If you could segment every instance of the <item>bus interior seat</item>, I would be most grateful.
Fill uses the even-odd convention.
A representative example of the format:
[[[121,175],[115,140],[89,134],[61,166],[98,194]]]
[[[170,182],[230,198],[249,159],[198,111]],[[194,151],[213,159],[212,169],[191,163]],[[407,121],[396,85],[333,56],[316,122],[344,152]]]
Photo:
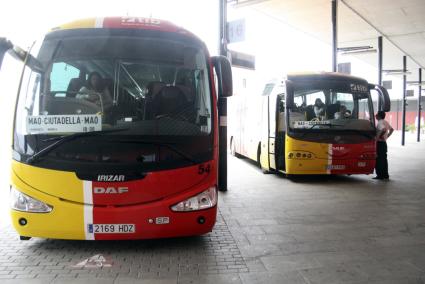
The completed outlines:
[[[195,93],[192,87],[189,87],[185,85],[179,85],[181,84],[175,86],[180,89],[185,96],[187,101],[190,102],[194,102],[195,98]]]
[[[71,98],[75,98],[77,93],[85,84],[85,80],[84,80],[80,78],[72,78],[69,83],[67,88],[66,95],[66,96]]]
[[[306,105],[305,112],[305,116],[307,121],[309,121],[316,117],[315,114],[314,110],[314,106],[312,105],[308,105],[307,107]]]
[[[340,104],[338,101],[337,103],[328,105],[327,108],[327,115],[328,119],[334,119],[335,113],[339,111],[340,109]]]
[[[148,99],[153,100],[153,98],[167,85],[163,82],[157,81],[151,81],[153,82],[149,82],[148,86],[147,84],[148,94]]]
[[[152,108],[153,112],[152,113],[153,117],[170,114],[182,114],[188,104],[186,97],[182,91],[178,87],[174,86],[165,86],[160,90],[158,94],[153,97],[152,102]]]
[[[153,100],[166,85],[164,82],[156,81],[152,81],[147,84],[147,92],[145,100],[145,117],[148,118],[154,118],[153,107]]]

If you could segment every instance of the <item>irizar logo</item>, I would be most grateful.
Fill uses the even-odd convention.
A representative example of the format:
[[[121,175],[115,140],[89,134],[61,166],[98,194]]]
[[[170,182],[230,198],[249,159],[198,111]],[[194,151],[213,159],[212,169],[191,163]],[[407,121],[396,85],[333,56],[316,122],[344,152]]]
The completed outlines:
[[[125,176],[123,175],[98,175],[98,177],[97,181],[115,182],[119,181],[123,181],[125,180]]]
[[[93,189],[93,193],[96,194],[118,194],[127,193],[128,191],[128,187],[94,187]]]

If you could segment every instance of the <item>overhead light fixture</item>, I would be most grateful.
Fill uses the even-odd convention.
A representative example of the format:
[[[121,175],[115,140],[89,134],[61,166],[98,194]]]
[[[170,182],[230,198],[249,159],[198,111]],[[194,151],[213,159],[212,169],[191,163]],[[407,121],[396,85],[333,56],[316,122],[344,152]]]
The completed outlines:
[[[383,73],[387,75],[408,75],[412,73],[408,70],[404,71],[403,69],[385,69],[387,70],[382,70]]]
[[[345,55],[362,54],[371,53],[375,53],[378,51],[371,46],[354,46],[352,47],[345,47],[337,48],[338,52],[340,52],[341,55]]]
[[[375,53],[378,51],[375,49],[370,49],[366,50],[362,50],[352,51],[341,52],[341,55],[347,55],[360,54]]]
[[[233,7],[238,8],[248,6],[250,6],[261,3],[262,2],[271,1],[269,0],[227,0],[227,3],[231,4]]]
[[[425,81],[421,81],[421,83],[418,82],[420,81],[409,81],[405,82],[409,85],[414,86],[420,86],[418,85],[422,86],[425,86]]]

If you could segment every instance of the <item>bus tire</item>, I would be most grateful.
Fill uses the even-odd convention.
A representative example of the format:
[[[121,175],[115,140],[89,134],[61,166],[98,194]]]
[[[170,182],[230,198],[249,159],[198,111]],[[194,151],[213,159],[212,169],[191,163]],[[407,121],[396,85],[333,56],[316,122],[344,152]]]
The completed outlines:
[[[241,158],[241,155],[240,154],[236,152],[236,149],[233,137],[232,137],[230,141],[230,151],[232,156],[239,158]]]
[[[259,167],[262,171],[263,174],[269,174],[270,172],[270,171],[262,167],[261,162],[261,143],[259,143],[257,151],[257,163]]]
[[[261,163],[260,159],[261,155],[261,144],[259,144],[257,150],[257,165],[261,170]]]

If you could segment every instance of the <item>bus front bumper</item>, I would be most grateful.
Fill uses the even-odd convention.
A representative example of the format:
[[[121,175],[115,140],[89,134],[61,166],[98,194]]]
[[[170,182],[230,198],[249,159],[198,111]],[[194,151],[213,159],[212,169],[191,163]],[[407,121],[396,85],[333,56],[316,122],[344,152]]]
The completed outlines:
[[[375,160],[344,159],[339,160],[335,159],[331,161],[326,159],[313,159],[309,160],[303,159],[291,159],[286,161],[286,173],[298,175],[298,174],[313,175],[341,174],[369,174],[373,173],[375,165]]]
[[[212,230],[216,220],[217,206],[202,210],[185,212],[175,212],[171,210],[172,206],[205,190],[209,186],[205,185],[199,185],[188,191],[174,196],[150,203],[121,206],[93,206],[68,201],[34,190],[25,190],[24,193],[53,207],[52,211],[47,213],[33,213],[11,210],[12,223],[19,236],[61,239],[86,240],[113,240],[146,239],[189,236],[206,234]],[[19,184],[16,188],[21,188],[25,184]]]

